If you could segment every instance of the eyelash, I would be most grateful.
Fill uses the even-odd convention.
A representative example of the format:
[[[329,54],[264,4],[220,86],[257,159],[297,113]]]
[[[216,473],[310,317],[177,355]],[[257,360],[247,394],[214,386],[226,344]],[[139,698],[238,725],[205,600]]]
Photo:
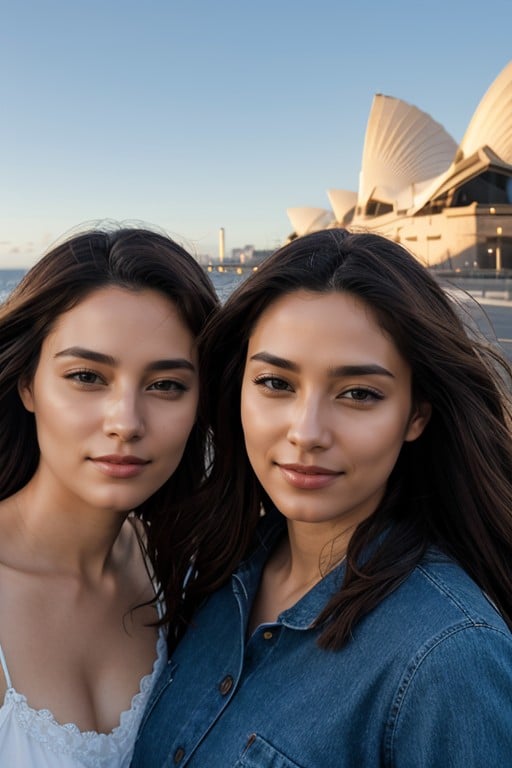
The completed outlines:
[[[69,373],[65,375],[66,379],[74,381],[85,386],[97,384],[99,381],[103,382],[104,380],[96,371],[89,369],[84,368],[84,369],[77,370]],[[86,377],[84,376],[94,377],[95,381],[85,381],[80,377]]]
[[[350,393],[362,393],[368,397],[364,399],[360,399],[356,397],[346,398],[358,403],[363,403],[375,401],[379,401],[384,399],[383,395],[379,392],[369,387],[354,387],[347,390],[343,393],[343,397]]]
[[[336,399],[346,399],[351,400],[356,403],[364,404],[370,402],[383,400],[384,396],[378,391],[370,387],[364,386],[359,386],[355,387],[351,387],[338,395]],[[293,391],[293,389],[288,382],[280,377],[271,375],[262,375],[254,378],[252,383],[267,390],[272,393],[277,393]],[[355,393],[362,393],[366,396],[363,400],[357,397],[347,397],[348,393],[353,395]],[[286,385],[283,387],[274,387],[275,382]]]
[[[170,379],[163,379],[157,381],[150,385],[156,391],[161,392],[165,394],[173,392],[185,392],[189,390],[189,387],[183,383]],[[159,388],[162,384],[170,385],[167,389]]]
[[[288,389],[271,386],[269,385],[277,382],[282,383],[286,387],[291,389],[290,385],[283,379],[277,376],[267,375],[262,375],[254,378],[253,383],[258,386],[268,389],[269,391],[276,392],[288,391]]]

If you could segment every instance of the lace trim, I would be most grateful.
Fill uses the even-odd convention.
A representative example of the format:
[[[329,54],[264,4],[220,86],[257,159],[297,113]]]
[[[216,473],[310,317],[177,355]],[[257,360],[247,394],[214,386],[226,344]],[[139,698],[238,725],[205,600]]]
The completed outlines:
[[[121,758],[124,753],[130,753],[136,738],[138,727],[149,695],[155,681],[167,661],[165,633],[160,629],[156,648],[157,652],[152,671],[141,679],[139,690],[132,699],[130,709],[121,712],[119,725],[107,734],[91,731],[81,731],[74,723],[60,724],[48,709],[35,710],[28,705],[26,697],[12,688],[7,689],[3,707],[11,703],[17,721],[27,734],[53,751],[59,753],[72,754],[82,761],[84,765],[94,768],[111,768],[113,757]]]

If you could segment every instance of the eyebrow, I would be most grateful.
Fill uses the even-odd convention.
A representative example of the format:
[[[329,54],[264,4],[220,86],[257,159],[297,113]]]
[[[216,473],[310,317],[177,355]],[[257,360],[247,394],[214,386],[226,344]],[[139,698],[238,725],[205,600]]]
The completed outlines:
[[[64,349],[54,355],[55,358],[64,357],[72,357],[79,358],[114,367],[118,366],[118,361],[112,356],[77,346]],[[190,361],[184,358],[172,358],[152,361],[148,365],[146,370],[153,371],[163,371],[171,369],[180,369],[189,370],[195,373],[195,367]]]
[[[377,364],[354,364],[352,365],[342,365],[329,369],[329,375],[334,378],[339,377],[361,376],[368,375],[382,375],[394,378],[394,375],[387,369]],[[299,366],[291,361],[271,354],[263,351],[250,357],[250,361],[261,361],[277,367],[297,373],[299,372]]]

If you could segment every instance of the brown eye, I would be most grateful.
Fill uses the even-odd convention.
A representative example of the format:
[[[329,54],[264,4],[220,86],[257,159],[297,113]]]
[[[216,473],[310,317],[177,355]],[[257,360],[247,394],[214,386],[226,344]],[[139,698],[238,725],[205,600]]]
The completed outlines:
[[[161,392],[169,393],[170,392],[178,392],[187,391],[188,387],[181,382],[173,380],[160,380],[150,385],[149,389]]]
[[[67,379],[71,380],[76,381],[82,384],[91,385],[101,383],[104,381],[98,374],[93,371],[88,370],[84,369],[85,370],[76,371],[66,376]]]
[[[263,387],[271,391],[281,392],[282,391],[291,391],[292,389],[289,383],[280,377],[271,376],[267,376],[259,377],[254,380],[255,384]]]
[[[372,389],[360,387],[356,387],[346,391],[341,394],[340,397],[360,403],[370,403],[378,400],[382,400],[383,396],[378,392]]]

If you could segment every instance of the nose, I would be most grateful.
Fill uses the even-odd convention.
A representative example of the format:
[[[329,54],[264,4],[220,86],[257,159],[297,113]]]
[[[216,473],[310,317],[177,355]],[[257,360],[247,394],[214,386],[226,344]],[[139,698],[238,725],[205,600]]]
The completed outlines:
[[[145,425],[141,406],[139,402],[138,393],[132,389],[127,387],[112,393],[111,399],[107,400],[104,417],[104,431],[107,436],[119,438],[123,442],[129,442],[137,440],[143,437],[145,433]]]
[[[322,450],[328,448],[332,441],[332,433],[327,410],[325,405],[318,396],[310,394],[296,400],[293,404],[287,438],[290,442],[304,450]]]

